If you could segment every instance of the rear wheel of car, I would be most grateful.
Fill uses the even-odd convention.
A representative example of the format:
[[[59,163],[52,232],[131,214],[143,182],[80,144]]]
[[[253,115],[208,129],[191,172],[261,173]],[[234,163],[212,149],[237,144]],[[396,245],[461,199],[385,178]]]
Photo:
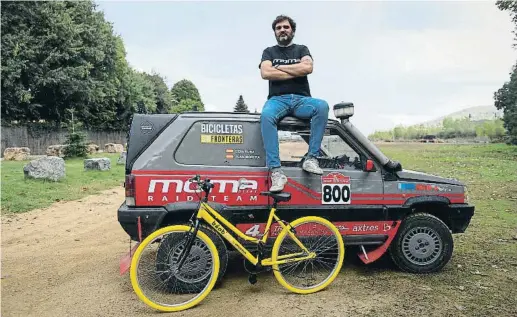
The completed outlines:
[[[430,214],[424,213],[417,213],[411,215],[404,219],[398,232],[389,249],[390,256],[394,262],[401,270],[412,273],[432,273],[441,270],[449,261],[452,255],[453,249],[453,240],[451,232],[445,223],[438,218]]]

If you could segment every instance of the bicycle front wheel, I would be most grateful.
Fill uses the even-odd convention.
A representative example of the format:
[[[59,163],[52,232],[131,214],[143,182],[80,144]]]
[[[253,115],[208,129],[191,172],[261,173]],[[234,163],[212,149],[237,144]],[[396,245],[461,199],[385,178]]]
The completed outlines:
[[[135,252],[130,269],[130,279],[134,290],[139,299],[149,306],[159,311],[168,312],[181,311],[192,307],[198,304],[208,295],[215,285],[219,273],[220,261],[217,249],[213,241],[203,232],[199,229],[194,239],[190,252],[180,270],[176,272],[178,262],[189,236],[193,234],[189,232],[191,227],[183,225],[173,225],[157,230],[144,239]]]
[[[329,286],[335,279],[339,273],[343,263],[345,252],[343,240],[339,230],[329,221],[323,218],[314,216],[310,216],[297,219],[281,231],[274,243],[272,253],[272,262],[276,261],[283,256],[290,254],[296,254],[304,251],[293,239],[293,235],[311,252],[317,254],[314,258],[282,264],[274,264],[273,267],[274,274],[279,283],[291,292],[302,294],[315,293]]]

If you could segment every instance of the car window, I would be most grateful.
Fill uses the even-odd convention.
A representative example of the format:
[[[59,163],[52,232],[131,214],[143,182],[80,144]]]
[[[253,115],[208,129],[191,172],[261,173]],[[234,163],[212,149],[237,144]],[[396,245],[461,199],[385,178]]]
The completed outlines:
[[[298,133],[279,129],[278,133],[279,143],[279,150],[280,158],[281,162],[287,164],[301,162],[303,157],[308,151],[308,144],[304,140]]]
[[[347,142],[337,135],[326,135],[323,137],[322,146],[323,150],[327,152],[329,156],[333,157],[345,155],[353,159],[358,158],[359,160],[359,154],[354,150],[350,146]]]
[[[265,167],[265,157],[260,130],[260,124],[256,122],[224,121],[207,121],[203,120],[194,123],[187,132],[185,136],[177,148],[175,154],[176,161],[181,164],[190,165],[225,166],[240,166]]]
[[[324,135],[320,152],[319,160],[321,168],[332,169],[345,169],[362,170],[362,164],[365,158],[357,152],[333,129],[327,129]],[[303,157],[308,151],[308,146],[310,135],[310,131],[298,131],[296,132],[279,130],[280,154],[282,165],[287,166],[300,166]]]

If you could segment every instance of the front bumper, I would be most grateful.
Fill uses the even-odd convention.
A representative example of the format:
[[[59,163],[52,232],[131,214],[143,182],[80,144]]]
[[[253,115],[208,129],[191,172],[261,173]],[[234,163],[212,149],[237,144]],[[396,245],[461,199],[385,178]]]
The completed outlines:
[[[142,232],[142,240],[151,233],[158,229],[158,227],[167,213],[167,210],[163,207],[128,207],[125,202],[119,207],[117,214],[118,221],[125,232],[129,235],[132,240],[139,241],[138,230],[138,217],[140,217]]]
[[[453,233],[464,233],[470,223],[472,217],[474,216],[475,206],[467,204],[450,204],[449,207],[449,214],[450,228]]]

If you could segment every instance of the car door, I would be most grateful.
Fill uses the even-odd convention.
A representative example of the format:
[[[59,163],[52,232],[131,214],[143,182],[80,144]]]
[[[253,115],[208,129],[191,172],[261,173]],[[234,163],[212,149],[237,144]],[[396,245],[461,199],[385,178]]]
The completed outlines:
[[[383,181],[380,166],[376,166],[371,157],[364,151],[345,136],[340,134],[338,130],[334,128],[330,128],[325,134],[323,138],[321,150],[323,155],[320,164],[324,172],[321,178],[321,203],[324,205],[333,205],[346,206],[362,215],[367,211],[377,211],[382,210],[383,200]],[[369,163],[371,168],[367,170]]]
[[[288,139],[280,142],[280,151],[283,168],[288,178],[288,182],[285,191],[290,192],[293,198],[287,205],[282,207],[291,209],[293,217],[305,214],[320,215],[330,220],[339,227],[342,234],[358,235],[363,234],[369,235],[382,234],[385,228],[381,222],[384,218],[383,181],[380,166],[371,161],[372,170],[366,171],[367,162],[371,157],[350,139],[340,133],[337,128],[330,127],[326,130],[320,151],[319,162],[324,175],[317,175],[306,172],[301,168],[304,154],[308,151],[310,131],[301,131],[290,135]],[[298,134],[298,138],[292,136]]]

